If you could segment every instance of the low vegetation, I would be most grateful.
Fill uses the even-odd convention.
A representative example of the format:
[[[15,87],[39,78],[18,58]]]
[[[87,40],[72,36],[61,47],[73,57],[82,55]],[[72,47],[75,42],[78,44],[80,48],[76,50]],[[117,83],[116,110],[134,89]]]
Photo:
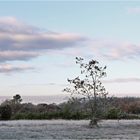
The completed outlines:
[[[71,119],[75,120],[86,119],[90,119],[90,114],[89,109],[90,111],[89,101],[83,98],[81,99],[72,97],[66,102],[57,105],[55,104],[41,104],[35,105],[31,103],[25,103],[12,101],[16,99],[12,98],[14,99],[4,101],[0,106],[0,119],[3,120],[9,120],[28,119],[34,120],[47,119]],[[127,97],[121,98],[113,97],[109,97],[107,98],[108,106],[106,112],[101,113],[100,116],[103,119],[140,119],[140,98]]]

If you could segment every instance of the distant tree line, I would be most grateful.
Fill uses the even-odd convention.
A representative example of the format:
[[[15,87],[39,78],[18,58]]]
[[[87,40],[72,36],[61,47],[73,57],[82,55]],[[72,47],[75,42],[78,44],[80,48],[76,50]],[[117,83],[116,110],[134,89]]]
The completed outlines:
[[[7,100],[0,104],[0,120],[9,120],[28,119],[72,119],[76,120],[83,119],[90,119],[90,114],[89,109],[90,111],[90,105],[89,101],[85,98],[79,98],[73,97],[68,100],[69,101],[56,105],[58,104],[46,104],[44,103],[35,105],[31,103],[22,103],[22,99],[20,95],[16,94],[11,100]],[[113,97],[108,97],[106,101],[107,107],[106,111],[101,113],[100,116],[103,119],[140,119],[140,98],[126,97],[121,98]]]

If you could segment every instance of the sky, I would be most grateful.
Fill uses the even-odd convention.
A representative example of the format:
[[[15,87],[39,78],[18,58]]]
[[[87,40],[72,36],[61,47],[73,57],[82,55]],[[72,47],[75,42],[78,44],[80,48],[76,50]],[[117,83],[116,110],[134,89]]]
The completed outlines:
[[[107,77],[103,79],[103,83],[111,96],[140,96],[140,38],[140,31],[139,27],[140,23],[140,2],[138,1],[91,1],[49,1],[0,1],[0,78],[0,96],[12,96],[15,94],[19,94],[23,96],[57,95],[64,94],[62,91],[67,85],[67,78],[72,79],[80,74],[80,70],[79,66],[75,64],[75,56],[83,57],[86,62],[93,59],[99,61],[101,66],[107,66]]]

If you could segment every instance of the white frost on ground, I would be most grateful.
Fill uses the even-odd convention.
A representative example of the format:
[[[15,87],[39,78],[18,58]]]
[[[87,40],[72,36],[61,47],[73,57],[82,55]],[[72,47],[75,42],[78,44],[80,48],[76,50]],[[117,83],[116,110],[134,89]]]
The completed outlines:
[[[18,121],[0,121],[0,140],[10,140],[8,139],[15,140],[37,140],[56,139],[60,140],[73,139],[80,139],[86,140],[84,139],[101,140],[106,140],[110,139],[115,140],[140,140],[140,120],[120,120],[119,122],[116,120],[104,120],[99,123],[100,128],[89,128],[88,125],[89,121],[87,120],[73,121],[75,120],[20,120]]]

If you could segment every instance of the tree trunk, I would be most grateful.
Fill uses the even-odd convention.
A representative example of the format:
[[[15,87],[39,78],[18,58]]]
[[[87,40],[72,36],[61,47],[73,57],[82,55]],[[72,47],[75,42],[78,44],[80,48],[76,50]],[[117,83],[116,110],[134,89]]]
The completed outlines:
[[[98,119],[94,117],[92,117],[92,119],[90,121],[89,125],[91,128],[96,127],[98,127]]]

